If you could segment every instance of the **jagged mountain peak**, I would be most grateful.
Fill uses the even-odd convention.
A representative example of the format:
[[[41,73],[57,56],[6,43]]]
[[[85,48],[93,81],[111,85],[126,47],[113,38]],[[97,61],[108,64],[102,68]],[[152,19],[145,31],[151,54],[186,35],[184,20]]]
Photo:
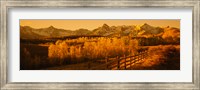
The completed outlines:
[[[32,29],[32,27],[28,26],[20,26],[20,28],[28,29]]]
[[[109,28],[109,26],[108,25],[104,23],[102,27],[103,28]]]
[[[64,36],[77,35],[93,35],[110,36],[123,36],[132,35],[136,36],[154,35],[159,34],[165,31],[163,27],[155,27],[150,25],[146,23],[145,23],[141,26],[137,26],[137,27],[133,25],[131,26],[126,25],[116,26],[110,26],[104,23],[103,25],[95,29],[91,30],[86,29],[82,28],[75,30],[70,30],[60,29],[56,28],[53,26],[52,25],[46,28],[35,29],[29,26],[20,26],[20,37],[23,38],[33,38],[50,37]],[[137,28],[138,28],[138,30],[134,29]]]
[[[144,23],[144,25],[149,25],[146,23]]]
[[[90,33],[92,31],[90,31],[86,29],[80,29],[72,31],[73,30],[68,30],[56,28],[53,26],[48,26],[50,27],[36,29],[29,26],[20,26],[20,38],[29,39],[41,38],[46,37],[60,37],[64,36],[77,35],[86,35]]]
[[[152,27],[152,26],[146,23],[145,23],[140,27]]]
[[[48,27],[48,29],[55,29],[55,27],[51,25],[51,26]]]
[[[140,34],[146,35],[150,34],[148,35],[154,34],[158,34],[164,31],[163,28],[159,27],[155,27],[150,25],[146,23],[143,23],[145,24],[140,27],[142,31]]]

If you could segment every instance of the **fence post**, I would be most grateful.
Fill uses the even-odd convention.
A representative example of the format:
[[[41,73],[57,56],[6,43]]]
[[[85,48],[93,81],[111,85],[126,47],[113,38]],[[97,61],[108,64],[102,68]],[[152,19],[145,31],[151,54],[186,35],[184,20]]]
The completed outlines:
[[[146,57],[148,57],[148,50],[146,50]]]
[[[90,64],[90,60],[88,63],[88,69],[92,68],[91,67]]]
[[[106,57],[106,69],[108,69],[108,57]]]
[[[117,68],[119,71],[120,67],[120,61],[118,55],[117,57]]]
[[[141,60],[143,60],[143,53],[144,53],[142,48],[141,55]]]
[[[140,60],[144,59],[142,57],[142,50],[140,53]]]
[[[135,56],[134,54],[131,58],[130,63],[130,67],[131,67],[134,61]]]
[[[145,50],[143,50],[143,60],[145,57]]]
[[[137,61],[141,60],[140,59],[140,52],[138,52]]]
[[[144,60],[146,57],[146,50],[144,50]]]
[[[130,56],[130,69],[131,67],[132,56]]]
[[[124,53],[124,68],[126,71],[126,55]]]

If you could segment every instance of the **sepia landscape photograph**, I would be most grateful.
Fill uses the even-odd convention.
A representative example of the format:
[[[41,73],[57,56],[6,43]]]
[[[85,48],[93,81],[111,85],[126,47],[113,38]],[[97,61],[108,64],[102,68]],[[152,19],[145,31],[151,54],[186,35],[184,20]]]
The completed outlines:
[[[129,19],[111,19],[106,20],[100,19],[92,20],[88,19],[84,20],[46,19],[21,19],[19,28],[20,32],[20,70],[180,70],[180,20],[170,20],[166,19],[160,20],[153,20],[143,19],[139,20]]]

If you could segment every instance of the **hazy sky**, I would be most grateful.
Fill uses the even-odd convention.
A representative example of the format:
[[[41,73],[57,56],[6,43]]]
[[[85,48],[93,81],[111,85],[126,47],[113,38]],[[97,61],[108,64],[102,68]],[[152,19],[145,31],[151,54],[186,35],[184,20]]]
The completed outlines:
[[[142,24],[146,23],[153,26],[158,26],[165,27],[167,26],[180,28],[180,20],[116,20],[118,19],[114,20],[40,20],[34,19],[36,20],[20,20],[20,25],[23,26],[29,26],[35,28],[45,28],[51,26],[55,26],[53,27],[59,28],[71,30],[75,30],[81,28],[83,28],[91,30],[101,26],[105,23],[106,24],[110,26],[128,25],[144,25]]]

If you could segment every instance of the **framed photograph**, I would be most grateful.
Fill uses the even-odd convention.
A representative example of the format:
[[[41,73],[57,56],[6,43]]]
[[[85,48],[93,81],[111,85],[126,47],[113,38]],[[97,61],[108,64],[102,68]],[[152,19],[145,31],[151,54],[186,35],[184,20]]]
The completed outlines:
[[[31,1],[15,0],[1,0],[1,34],[0,41],[1,49],[0,60],[1,90],[14,89],[26,90],[33,89],[124,89],[180,89],[200,90],[199,81],[199,49],[199,24],[200,0],[184,0],[178,1],[160,0],[162,1],[154,0],[132,0],[134,1],[126,0],[90,0],[86,1],[80,0],[73,1],[69,0],[35,0]]]

